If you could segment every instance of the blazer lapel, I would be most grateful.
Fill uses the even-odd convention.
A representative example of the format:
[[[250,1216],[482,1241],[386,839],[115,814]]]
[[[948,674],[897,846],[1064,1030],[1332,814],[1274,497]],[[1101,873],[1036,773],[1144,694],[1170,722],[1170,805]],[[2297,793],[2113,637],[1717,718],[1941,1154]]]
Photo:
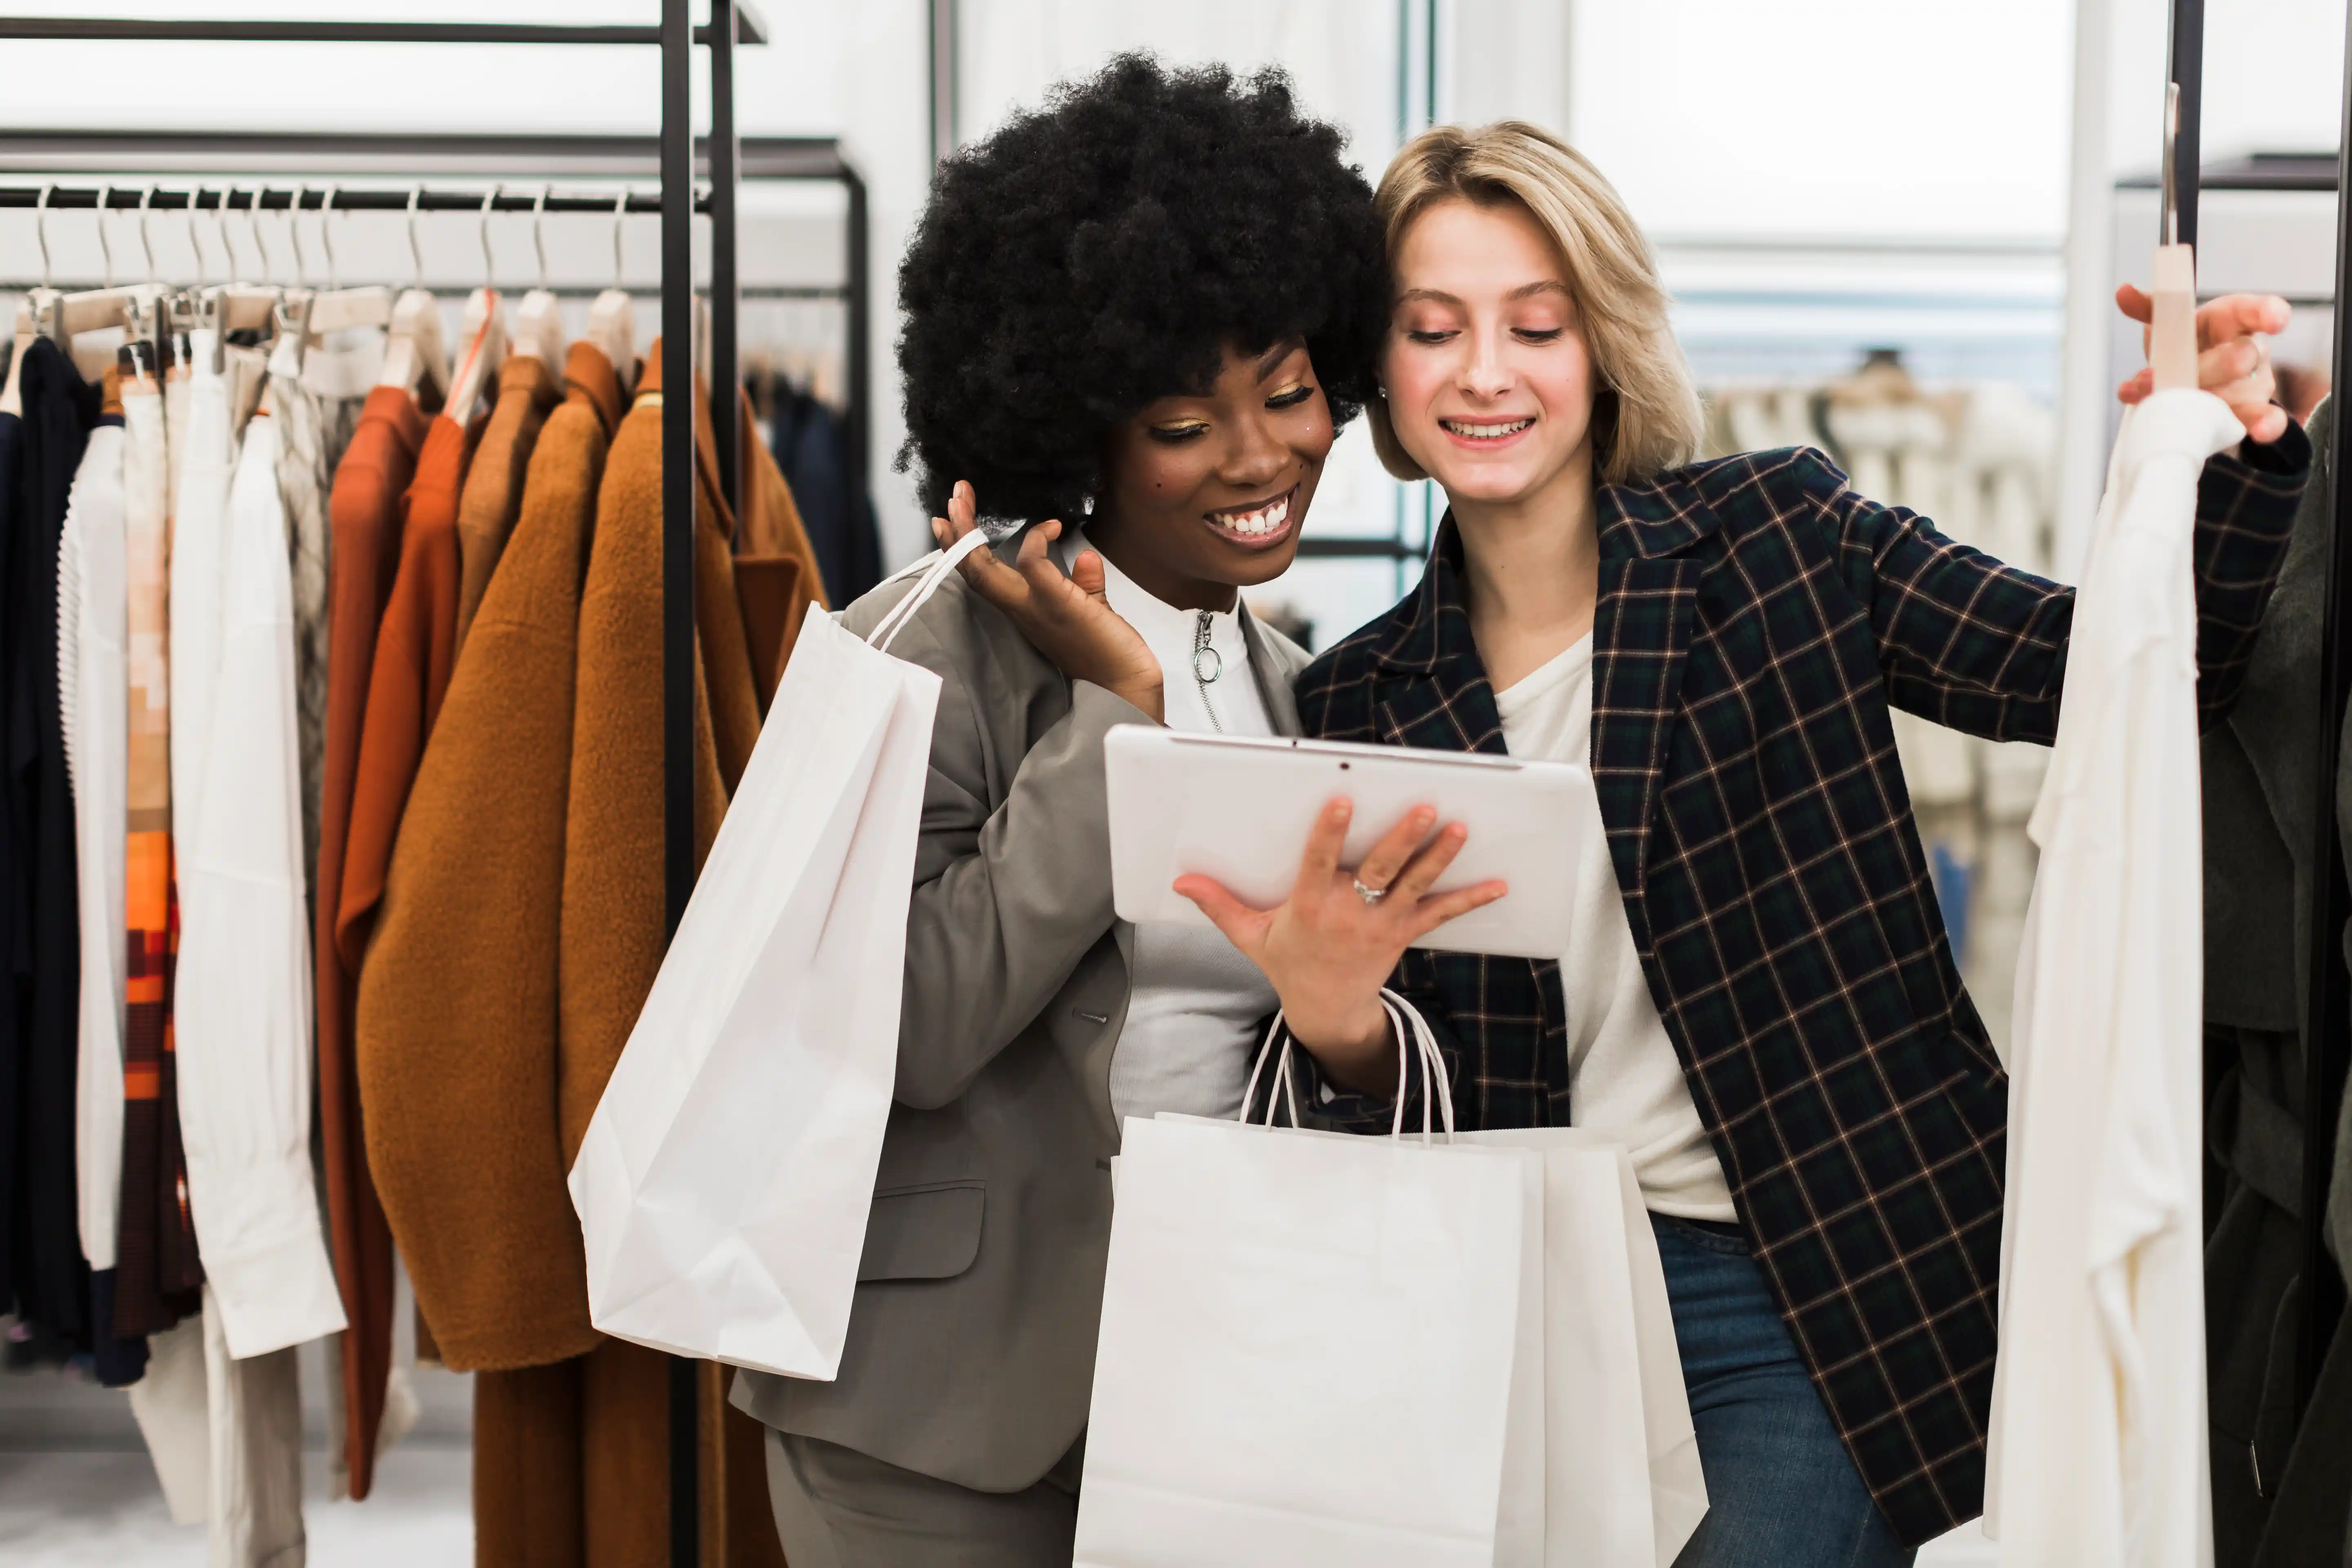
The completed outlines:
[[[1304,665],[1280,656],[1245,604],[1237,595],[1236,605],[1244,640],[1249,650],[1252,673],[1255,678],[1275,734],[1296,737],[1303,732],[1291,683]]]
[[[1629,900],[1638,900],[1643,889],[1652,822],[1679,707],[1684,665],[1692,634],[1702,563],[1688,558],[1603,557],[1595,623],[1592,680],[1591,772],[1621,890]]]
[[[1382,682],[1378,701],[1382,742],[1390,744],[1434,750],[1504,754],[1507,752],[1490,682],[1475,657],[1468,659],[1448,659],[1431,673]]]
[[[1435,750],[1506,754],[1507,748],[1490,682],[1472,635],[1462,582],[1461,542],[1450,512],[1443,519],[1421,583],[1412,597],[1410,613],[1399,618],[1376,655],[1383,669],[1376,698],[1380,740],[1385,743]]]

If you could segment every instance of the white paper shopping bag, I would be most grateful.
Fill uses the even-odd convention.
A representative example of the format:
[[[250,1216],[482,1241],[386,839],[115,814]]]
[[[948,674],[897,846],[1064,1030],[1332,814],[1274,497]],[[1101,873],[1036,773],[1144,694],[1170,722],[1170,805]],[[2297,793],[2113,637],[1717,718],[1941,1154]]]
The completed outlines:
[[[1125,1124],[1076,1535],[1079,1568],[1460,1568],[1541,1563],[1544,1468],[1540,1347],[1542,1161],[1530,1152],[1400,1139],[1351,1138],[1176,1117]]]
[[[820,613],[806,617],[755,749],[660,972],[591,1121],[568,1182],[585,1239],[592,1321],[599,1331],[647,1346],[797,1377],[836,1376],[894,1086],[912,871],[939,678],[886,654],[891,637],[982,535],[922,564],[923,577],[866,643]]]
[[[1579,1129],[1533,1129],[1457,1133],[1460,1142],[1539,1152],[1545,1163],[1546,1563],[1551,1568],[1669,1568],[1708,1507],[1659,1256],[1628,1152],[1618,1143]]]

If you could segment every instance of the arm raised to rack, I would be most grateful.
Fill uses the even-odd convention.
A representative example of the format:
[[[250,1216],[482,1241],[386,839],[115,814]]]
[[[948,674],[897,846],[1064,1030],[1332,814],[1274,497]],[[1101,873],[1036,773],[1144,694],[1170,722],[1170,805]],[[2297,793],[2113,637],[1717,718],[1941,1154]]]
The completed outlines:
[[[1830,459],[1808,449],[1792,455],[1790,480],[1829,536],[1843,583],[1868,613],[1891,705],[1964,732],[2000,741],[2054,742],[2075,599],[2075,589],[2019,570],[1943,535],[1923,516],[1858,496]],[[2278,441],[2210,459],[2200,479],[2194,535],[2200,728],[2221,721],[2233,702],[2284,555],[2294,513],[2310,468],[2310,442],[2291,422]]]

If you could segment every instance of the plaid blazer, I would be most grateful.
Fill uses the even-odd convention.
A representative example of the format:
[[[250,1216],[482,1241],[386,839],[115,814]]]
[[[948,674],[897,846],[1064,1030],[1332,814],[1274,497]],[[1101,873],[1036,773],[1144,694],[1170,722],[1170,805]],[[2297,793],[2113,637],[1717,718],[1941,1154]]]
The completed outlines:
[[[1737,456],[1599,490],[1600,591],[1594,633],[1591,767],[1614,868],[1644,973],[1766,1277],[1820,1391],[1879,1507],[1906,1542],[1923,1542],[1980,1512],[2003,1200],[2007,1079],[1954,964],[1896,756],[1890,706],[1987,738],[2051,742],[2058,722],[2074,594],[1942,537],[1925,518],[1862,499],[1819,451],[1796,449]],[[1505,740],[1465,609],[1462,545],[1449,514],[1416,592],[1311,664],[1296,684],[1305,733],[1328,739],[1503,753]],[[1570,1124],[1569,1076],[1559,966],[1549,963],[1413,951],[1393,983],[1434,1025],[1449,1058],[1460,1123],[1486,1128]],[[2200,720],[2218,721],[2234,696],[2281,562],[2309,462],[2309,441],[2295,428],[2254,458],[2216,458],[2203,470],[2195,537]],[[1322,1121],[1385,1132],[1393,1106],[1318,1087]]]

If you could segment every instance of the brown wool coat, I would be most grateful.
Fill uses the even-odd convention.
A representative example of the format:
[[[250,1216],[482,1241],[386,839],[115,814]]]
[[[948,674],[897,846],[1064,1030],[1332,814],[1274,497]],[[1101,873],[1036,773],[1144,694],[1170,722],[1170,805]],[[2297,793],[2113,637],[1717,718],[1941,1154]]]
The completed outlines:
[[[620,418],[619,386],[603,353],[583,342],[568,356],[566,401],[548,420],[529,461],[519,520],[451,683],[403,820],[358,997],[358,1059],[371,1163],[421,1305],[448,1365],[466,1371],[539,1365],[577,1355],[592,1348],[579,1230],[564,1185],[566,1157],[556,1138],[557,937],[571,763],[579,608],[609,439]]]
[[[410,790],[453,673],[457,574],[457,516],[465,469],[482,426],[462,428],[445,415],[433,419],[408,493],[398,573],[378,631],[346,839],[335,938],[345,973],[355,981],[362,966],[374,916]]]
[[[460,655],[498,562],[518,523],[529,462],[546,419],[565,394],[563,373],[532,354],[515,353],[501,365],[495,405],[467,474],[459,502],[457,523],[459,572],[454,647]]]
[[[348,1320],[341,1360],[351,1494],[357,1500],[368,1495],[391,1363],[394,1288],[392,1238],[372,1179],[364,1148],[352,1032],[352,990],[334,938],[365,706],[380,623],[400,557],[403,506],[428,421],[407,393],[400,388],[371,391],[331,490],[330,647],[313,951],[318,1091],[331,1249]]]
[[[579,1230],[562,1182],[578,1138],[658,964],[662,943],[658,399],[622,420],[599,479],[584,453],[564,455],[618,410],[618,388],[594,350],[572,352],[566,404],[551,417],[531,459],[520,521],[485,595],[409,805],[362,982],[361,1030],[372,1145],[423,1303],[451,1364],[494,1368],[476,1373],[474,1507],[478,1568],[636,1568],[667,1561],[667,1358],[588,1330]],[[758,725],[720,509],[705,494],[698,536],[698,662],[710,679],[697,710],[698,832],[705,849]],[[705,1365],[701,1405],[704,1568],[784,1568],[765,1492],[761,1428],[722,1401],[719,1368]]]
[[[583,599],[560,942],[561,1126],[569,1163],[654,979],[664,948],[659,346],[656,342],[635,405],[614,440],[599,500],[597,531]],[[659,1561],[667,1508],[664,1452],[667,1394],[656,1355],[608,1343],[586,1359],[583,1375],[583,1490],[589,1568],[626,1568]],[[732,576],[729,518],[712,488],[706,437],[697,491],[696,829],[700,863],[758,732],[758,707]],[[764,1486],[744,1480],[762,1477],[760,1429],[722,1403],[719,1369],[706,1363],[700,1381],[705,1568],[783,1568]],[[515,1500],[477,1496],[478,1522]]]
[[[613,447],[600,498],[596,539],[583,602],[561,929],[562,1125],[566,1163],[572,1159],[657,970],[665,943],[660,448],[662,397],[657,348]],[[705,853],[758,733],[758,706],[735,589],[726,517],[702,468],[697,487],[697,665],[695,731],[697,858]]]
[[[736,577],[759,702],[764,713],[810,604],[829,609],[815,557],[788,485],[767,447],[758,437],[748,398],[740,399],[746,490],[736,536]]]

